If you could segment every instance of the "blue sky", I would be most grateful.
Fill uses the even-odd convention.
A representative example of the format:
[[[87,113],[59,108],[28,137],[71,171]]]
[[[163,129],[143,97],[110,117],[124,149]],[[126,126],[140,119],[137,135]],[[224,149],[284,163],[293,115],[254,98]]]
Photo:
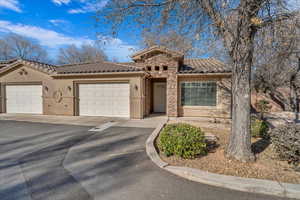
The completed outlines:
[[[47,49],[51,58],[54,59],[60,47],[72,44],[79,45],[86,43],[92,43],[96,38],[96,31],[105,32],[110,29],[108,24],[97,24],[99,25],[97,29],[95,27],[95,21],[93,18],[95,10],[104,8],[109,0],[0,0],[0,36],[10,32],[22,35],[30,38],[38,42]],[[140,36],[138,30],[135,30],[131,27],[126,27],[126,22],[116,38],[107,33],[101,35],[102,40],[105,43],[104,50],[109,59],[116,59],[119,61],[129,61],[132,53],[139,48]],[[300,0],[289,0],[289,7],[295,9],[300,9]]]
[[[0,35],[1,35],[11,32],[25,36],[37,41],[48,50],[51,57],[54,58],[57,53],[57,50],[61,47],[72,44],[80,45],[84,43],[92,43],[96,38],[96,31],[95,24],[93,17],[96,9],[102,9],[109,0],[98,0],[96,5],[92,0],[0,0]],[[130,60],[129,55],[133,54],[133,49],[138,49],[139,42],[136,39],[136,34],[132,34],[131,30],[129,31],[121,31],[117,37],[111,37],[109,34],[101,35],[102,40],[105,41],[104,50],[110,59],[117,59],[120,61],[126,61]],[[108,25],[100,25],[100,31],[108,29]]]

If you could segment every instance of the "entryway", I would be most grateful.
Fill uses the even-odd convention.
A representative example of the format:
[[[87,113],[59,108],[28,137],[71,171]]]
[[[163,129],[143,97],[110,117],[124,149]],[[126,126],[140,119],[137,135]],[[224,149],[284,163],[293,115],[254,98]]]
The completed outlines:
[[[167,85],[165,81],[160,81],[156,82],[153,82],[153,112],[156,113],[166,113],[166,89]]]

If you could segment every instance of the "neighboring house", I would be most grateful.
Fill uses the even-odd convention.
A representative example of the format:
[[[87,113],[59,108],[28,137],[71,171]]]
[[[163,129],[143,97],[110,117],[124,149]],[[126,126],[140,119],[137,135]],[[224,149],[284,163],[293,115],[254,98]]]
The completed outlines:
[[[152,113],[165,113],[170,117],[193,117],[197,116],[230,118],[231,104],[230,86],[231,74],[230,69],[224,64],[214,59],[185,59],[182,54],[160,46],[155,46],[139,52],[132,56],[134,62],[128,63],[113,63],[107,62],[74,64],[70,65],[57,66],[21,59],[0,62],[0,113],[27,113],[51,115],[60,115],[101,116],[126,117],[136,119],[140,119]]]

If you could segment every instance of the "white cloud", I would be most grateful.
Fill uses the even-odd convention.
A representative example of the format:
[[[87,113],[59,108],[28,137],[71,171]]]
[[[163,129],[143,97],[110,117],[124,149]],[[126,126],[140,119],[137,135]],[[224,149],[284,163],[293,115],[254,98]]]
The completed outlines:
[[[65,45],[69,45],[74,44],[78,46],[85,44],[91,44],[95,41],[85,37],[74,37],[65,35],[49,29],[45,29],[37,26],[26,25],[18,23],[12,23],[8,21],[0,20],[0,32],[5,33],[13,33],[37,40],[41,45],[49,47],[50,54],[54,57],[57,52],[58,48]],[[102,46],[103,44],[103,50],[111,60],[115,58],[121,61],[127,61],[131,60],[129,56],[138,48],[136,46],[128,44],[120,39],[118,38],[113,38],[109,36],[99,36],[97,42],[98,40]]]
[[[0,20],[0,32],[4,32],[8,33],[10,32],[28,37],[36,40],[42,45],[54,48],[55,47],[63,45],[68,45],[72,44],[79,45],[86,43],[91,43],[94,41],[85,37],[72,37],[56,32],[52,30],[46,29],[40,27],[21,24],[14,24],[8,21],[6,21]]]
[[[58,19],[53,19],[49,20],[50,23],[56,26],[58,26],[62,24],[67,24],[68,22],[69,21]]]
[[[68,4],[72,1],[70,0],[52,0],[53,3],[60,6],[60,5],[65,4],[67,5]]]
[[[118,38],[113,38],[109,36],[98,36],[98,40],[103,47],[103,51],[107,54],[108,58],[111,60],[116,58],[118,61],[125,62],[130,61],[130,55],[131,55],[136,51],[138,47],[133,45],[128,44],[120,39]]]
[[[11,10],[21,13],[22,11],[20,7],[19,1],[17,0],[0,0],[0,7]]]
[[[96,3],[83,0],[81,0],[81,4],[82,2],[83,4],[84,5],[79,8],[71,9],[68,11],[68,13],[73,14],[79,14],[91,12],[97,12],[95,11],[100,10],[106,6],[109,1],[110,0],[101,0],[100,2]]]

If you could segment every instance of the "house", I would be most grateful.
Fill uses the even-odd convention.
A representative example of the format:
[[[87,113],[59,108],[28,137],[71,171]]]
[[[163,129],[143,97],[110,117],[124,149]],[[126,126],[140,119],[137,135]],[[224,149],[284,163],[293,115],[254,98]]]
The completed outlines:
[[[125,63],[102,62],[96,63],[84,63],[56,66],[27,60],[19,59],[0,62],[0,113],[23,113],[53,115],[108,116],[140,119],[152,113],[164,113],[170,117],[196,117],[200,116],[222,118],[231,118],[231,94],[230,89],[231,71],[226,65],[215,59],[193,59],[185,58],[183,54],[168,49],[160,46],[155,46],[139,52],[132,56],[133,62]]]

